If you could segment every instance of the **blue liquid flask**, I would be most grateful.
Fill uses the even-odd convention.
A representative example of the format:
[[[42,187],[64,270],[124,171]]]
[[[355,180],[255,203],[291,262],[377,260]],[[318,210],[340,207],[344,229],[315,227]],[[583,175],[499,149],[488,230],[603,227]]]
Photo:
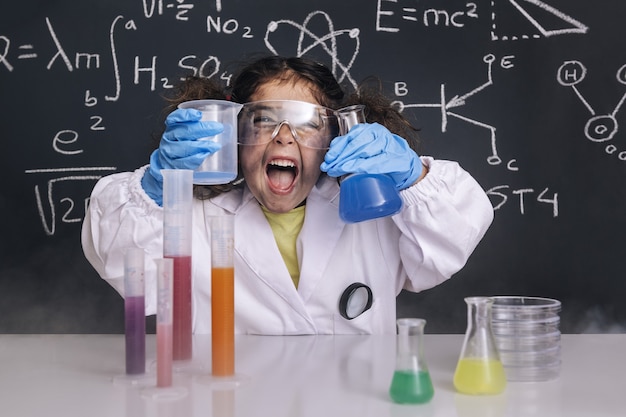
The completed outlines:
[[[341,179],[340,190],[339,213],[341,219],[347,223],[354,223],[389,216],[397,213],[401,210],[403,203],[392,179],[384,174],[371,174],[356,173],[347,175]],[[345,135],[355,124],[365,123],[364,105],[353,105],[336,111],[339,123],[340,134]]]

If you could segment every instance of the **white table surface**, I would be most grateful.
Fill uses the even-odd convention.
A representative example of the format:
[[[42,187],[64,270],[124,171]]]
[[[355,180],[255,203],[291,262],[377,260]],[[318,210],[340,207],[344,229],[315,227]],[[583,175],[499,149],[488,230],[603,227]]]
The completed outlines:
[[[248,417],[266,416],[277,417],[321,416],[396,417],[412,416],[435,417],[498,417],[502,416],[583,417],[626,416],[626,334],[580,335],[562,335],[562,375],[554,381],[531,383],[508,383],[505,393],[495,396],[467,396],[454,392],[452,380],[462,341],[463,335],[427,335],[424,341],[424,353],[435,388],[434,400],[425,405],[398,405],[391,402],[387,393],[394,369],[395,341],[394,336],[238,336],[236,340],[236,370],[246,379],[235,389],[225,390],[210,384],[210,336],[194,336],[194,365],[175,373],[174,384],[187,390],[188,394],[182,399],[166,401],[145,398],[145,387],[114,385],[113,378],[124,373],[124,335],[0,335],[0,414],[9,417],[74,417],[124,416],[129,417],[243,416]],[[147,339],[149,370],[154,368],[155,338],[152,334]]]

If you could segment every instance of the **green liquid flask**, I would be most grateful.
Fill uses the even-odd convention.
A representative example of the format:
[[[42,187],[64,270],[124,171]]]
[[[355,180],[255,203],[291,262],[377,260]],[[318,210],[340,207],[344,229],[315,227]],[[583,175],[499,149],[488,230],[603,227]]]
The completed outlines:
[[[466,297],[465,301],[468,308],[468,324],[459,360],[454,375],[454,385],[457,391],[464,394],[477,395],[499,394],[503,391],[506,385],[505,371],[496,348],[491,326],[491,308],[494,300],[489,297]]]
[[[422,344],[423,332],[426,321],[418,318],[403,318],[397,320],[396,361],[396,365],[389,392],[390,397],[395,403],[414,404],[423,404],[428,402],[434,397],[434,390],[428,369],[422,355]]]

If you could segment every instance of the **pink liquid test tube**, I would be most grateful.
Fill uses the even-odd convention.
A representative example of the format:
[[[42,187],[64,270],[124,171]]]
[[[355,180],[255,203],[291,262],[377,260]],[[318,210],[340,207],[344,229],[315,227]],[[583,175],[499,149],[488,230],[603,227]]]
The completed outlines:
[[[192,210],[193,170],[161,170],[163,177],[163,205],[164,211],[163,228],[163,257],[173,259],[173,360],[192,360],[192,318],[191,291],[192,283],[191,272]]]
[[[172,386],[173,348],[173,312],[172,308],[173,300],[173,259],[164,258],[155,260],[157,267],[157,315],[156,320],[157,324],[156,328],[157,344],[157,388],[166,388]]]
[[[124,283],[125,291],[124,295],[125,301],[125,337],[126,371],[127,375],[145,374],[146,347],[145,340],[145,294],[144,271],[144,253],[143,249],[135,248],[130,248],[126,250],[124,261]]]
[[[168,401],[177,400],[188,395],[188,389],[183,386],[175,386],[173,383],[173,309],[174,275],[173,260],[168,258],[163,258],[154,260],[157,266],[157,303],[156,332],[157,344],[156,348],[157,352],[156,368],[156,386],[147,387],[142,392],[142,397],[149,400],[156,401]]]

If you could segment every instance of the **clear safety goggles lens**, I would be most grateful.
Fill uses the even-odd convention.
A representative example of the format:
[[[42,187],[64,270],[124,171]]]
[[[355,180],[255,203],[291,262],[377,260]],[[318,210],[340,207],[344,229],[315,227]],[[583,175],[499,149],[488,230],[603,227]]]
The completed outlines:
[[[267,144],[281,134],[289,134],[301,145],[311,148],[324,149],[328,148],[331,140],[338,135],[339,128],[337,119],[332,109],[306,102],[286,100],[263,100],[244,104],[239,116],[239,143],[243,145],[256,145]]]

